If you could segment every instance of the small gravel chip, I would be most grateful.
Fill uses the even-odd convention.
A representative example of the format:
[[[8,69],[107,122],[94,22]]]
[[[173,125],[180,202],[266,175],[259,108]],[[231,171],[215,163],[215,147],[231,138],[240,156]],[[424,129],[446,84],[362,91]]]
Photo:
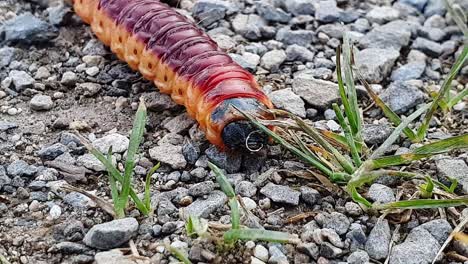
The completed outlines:
[[[130,217],[128,218],[119,219],[104,223],[93,226],[86,234],[83,241],[86,245],[93,248],[102,249],[110,249],[118,247],[124,244],[130,240],[136,233],[138,229],[139,225],[136,219]]]
[[[149,154],[152,159],[168,164],[174,169],[183,169],[188,164],[182,152],[182,146],[177,146],[167,143],[154,147],[149,150]]]
[[[52,109],[54,104],[51,97],[47,95],[38,95],[40,94],[36,95],[31,99],[30,104],[31,109],[39,111],[46,111]]]
[[[367,252],[360,250],[354,252],[348,256],[347,261],[350,264],[365,264],[369,263],[369,256]]]
[[[277,108],[283,109],[292,113],[299,116],[304,118],[306,115],[305,105],[303,100],[289,88],[285,89],[279,90],[271,92],[269,96],[273,103]]]
[[[269,253],[268,249],[267,249],[262,245],[259,244],[255,246],[254,252],[254,256],[259,259],[265,262],[267,262],[269,257]]]
[[[27,88],[31,88],[33,85],[35,81],[28,73],[24,71],[23,71],[14,70],[10,71],[9,76],[14,85],[16,91],[21,91]]]
[[[393,247],[389,259],[390,259],[389,263],[392,264],[430,264],[434,259],[441,246],[435,238],[425,229],[420,227],[416,227],[410,232],[404,242],[400,244]],[[371,257],[373,255],[369,254]]]
[[[198,183],[191,186],[188,191],[189,195],[196,197],[202,196],[210,193],[214,190],[215,186],[215,185],[213,181],[207,181],[199,183]]]
[[[261,66],[268,70],[272,71],[270,72],[275,72],[279,70],[280,65],[285,61],[287,57],[285,51],[283,50],[273,50],[264,54],[261,59]]]
[[[370,186],[368,193],[369,198],[378,203],[387,203],[392,202],[396,200],[393,190],[389,187],[385,185],[375,183]]]
[[[68,151],[67,147],[64,145],[60,143],[55,143],[53,145],[41,148],[37,153],[40,158],[46,160],[53,160],[64,153]]]
[[[71,86],[75,85],[78,79],[77,75],[74,72],[68,71],[62,75],[61,83],[64,85]]]
[[[365,249],[371,258],[379,260],[384,259],[388,256],[389,245],[391,237],[390,228],[387,219],[383,219],[379,220],[371,231],[365,245]]]
[[[301,195],[302,200],[306,203],[310,205],[314,205],[318,203],[320,201],[321,197],[320,193],[316,190],[312,188],[306,186],[302,186],[300,189]]]
[[[458,184],[462,186],[463,193],[468,194],[468,166],[465,161],[456,159],[446,158],[448,159],[442,159],[436,160],[436,166],[438,171],[442,176],[455,178],[458,182]]]
[[[299,203],[300,192],[296,191],[292,189],[288,186],[278,185],[272,183],[268,183],[267,185],[260,190],[261,193],[275,202],[282,203],[284,203],[294,205],[298,205]]]
[[[405,113],[412,108],[423,102],[426,95],[416,87],[410,83],[406,82],[392,82],[380,95],[381,99],[391,108],[391,110],[399,114]]]
[[[323,212],[323,213],[318,214],[315,219],[323,228],[327,228],[335,230],[339,235],[342,235],[346,233],[350,225],[350,221],[344,214],[336,212],[328,213]]]
[[[372,83],[378,83],[388,76],[395,62],[400,55],[399,51],[391,48],[386,49],[376,48],[368,48],[358,52],[355,57],[356,61],[356,66],[362,74],[364,79]]]
[[[110,147],[112,147],[112,153],[121,153],[125,152],[128,148],[129,144],[129,139],[126,137],[122,135],[116,133],[112,133],[95,140],[92,143],[93,147],[94,147],[102,153],[107,153]]]
[[[240,195],[246,197],[251,197],[255,195],[257,191],[257,187],[252,183],[248,181],[241,181],[235,185],[235,192]]]
[[[295,93],[300,96],[308,103],[315,108],[324,109],[330,106],[334,102],[339,100],[338,88],[337,84],[332,82],[316,79],[312,76],[308,74],[300,74],[293,79],[292,88]]]
[[[55,220],[59,218],[60,218],[61,214],[62,214],[62,210],[60,206],[55,204],[51,207],[51,208],[49,212],[50,216],[53,217],[51,218]]]
[[[365,142],[369,145],[379,145],[383,143],[390,135],[393,131],[392,127],[390,125],[386,124],[365,124],[363,128],[363,138]]]
[[[30,177],[36,174],[38,170],[37,167],[30,165],[24,161],[22,160],[17,160],[8,165],[7,167],[7,171],[8,175],[15,177],[15,176],[19,176],[23,177],[25,176]]]
[[[184,214],[187,216],[191,215],[193,216],[207,218],[212,213],[224,206],[224,205],[227,200],[227,196],[223,192],[219,191],[214,191],[206,198],[208,199],[203,199],[199,198],[191,204],[184,209]]]

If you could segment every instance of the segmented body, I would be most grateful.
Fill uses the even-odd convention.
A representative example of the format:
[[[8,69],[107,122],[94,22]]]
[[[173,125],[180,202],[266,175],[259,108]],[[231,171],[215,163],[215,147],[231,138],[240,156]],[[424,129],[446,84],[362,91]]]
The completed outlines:
[[[74,10],[85,22],[90,24],[93,32],[105,44],[122,60],[126,61],[132,69],[137,70],[147,79],[153,81],[162,93],[170,94],[174,101],[185,106],[189,115],[196,119],[211,143],[223,147],[221,133],[224,126],[242,117],[230,114],[215,120],[211,114],[220,103],[230,98],[254,98],[271,109],[272,104],[265,94],[260,90],[252,74],[247,71],[234,62],[226,53],[219,49],[215,42],[205,33],[193,23],[170,7],[156,0],[74,0]]]

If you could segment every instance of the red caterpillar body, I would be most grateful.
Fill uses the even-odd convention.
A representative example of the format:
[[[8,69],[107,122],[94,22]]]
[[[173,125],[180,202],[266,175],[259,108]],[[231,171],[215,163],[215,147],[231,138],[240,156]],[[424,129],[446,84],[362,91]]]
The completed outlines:
[[[147,79],[153,81],[162,93],[170,94],[174,101],[185,106],[189,115],[196,119],[211,143],[221,147],[233,144],[225,144],[222,134],[225,127],[229,124],[244,119],[240,115],[227,106],[226,101],[248,111],[263,115],[262,106],[271,108],[272,104],[265,94],[261,91],[252,74],[247,71],[234,62],[226,53],[219,49],[215,42],[193,23],[170,7],[156,0],[74,0],[74,10],[85,22],[90,24],[93,31],[100,40],[111,48],[121,60],[125,60],[133,70],[137,70]],[[234,136],[240,136],[238,128],[233,128]]]

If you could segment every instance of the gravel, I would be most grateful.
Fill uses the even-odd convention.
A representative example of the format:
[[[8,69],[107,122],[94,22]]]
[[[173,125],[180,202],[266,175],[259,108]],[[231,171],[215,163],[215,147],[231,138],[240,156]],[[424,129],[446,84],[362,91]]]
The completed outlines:
[[[416,87],[410,83],[406,82],[394,82],[381,93],[380,97],[390,108],[393,111],[400,114],[406,112],[412,108],[423,102],[426,95],[422,92]]]
[[[468,166],[465,161],[456,159],[441,159],[436,161],[436,165],[437,169],[441,176],[455,178],[461,186],[463,190],[463,193],[468,194]]]
[[[51,97],[47,95],[36,95],[31,99],[30,104],[31,109],[38,111],[45,111],[49,110],[53,108],[54,104]]]
[[[328,228],[333,230],[340,235],[342,235],[346,233],[350,225],[350,221],[344,214],[337,212],[334,212],[330,213],[321,213],[317,215],[315,219],[319,225],[320,224],[323,228]]]
[[[393,202],[396,200],[395,195],[393,192],[393,190],[389,187],[385,185],[375,183],[370,186],[370,187],[368,191],[368,195],[370,199],[377,203],[381,203],[381,204]]]
[[[125,152],[128,148],[129,144],[129,139],[126,137],[120,134],[114,133],[107,135],[93,141],[92,144],[94,148],[95,148],[102,153],[107,153],[110,147],[111,149],[112,147],[112,153],[121,153]]]
[[[389,225],[387,219],[382,219],[384,220],[379,220],[370,232],[370,233],[365,244],[365,249],[371,258],[379,260],[381,259],[385,259],[388,255],[390,239],[391,239],[391,233]]]
[[[83,240],[86,245],[93,248],[104,249],[110,249],[118,247],[124,244],[130,240],[136,233],[138,229],[139,225],[136,219],[129,217],[115,220],[101,224],[95,225],[87,232]]]
[[[227,201],[227,196],[223,192],[219,191],[214,191],[205,199],[199,198],[191,204],[184,209],[184,214],[188,216],[190,215],[193,216],[207,218],[212,213],[221,208]]]
[[[175,145],[169,144],[165,144],[153,147],[149,151],[149,156],[153,159],[169,165],[175,169],[181,169],[186,167],[187,163],[182,152],[182,146]]]
[[[364,124],[362,134],[364,142],[369,145],[376,145],[378,146],[382,144],[390,135],[393,131],[393,128],[387,124]]]
[[[316,79],[312,76],[308,74],[300,74],[293,79],[292,88],[293,92],[303,98],[306,102],[312,106],[320,109],[324,109],[331,106],[332,103],[339,100],[338,89],[338,85],[332,82]]]
[[[424,38],[419,37],[412,43],[412,48],[419,50],[432,57],[436,57],[440,55],[442,52],[442,45],[438,43]]]
[[[24,71],[23,71],[14,70],[10,71],[9,76],[10,77],[12,81],[16,91],[21,91],[27,88],[31,88],[33,85],[35,81],[28,73]]]
[[[301,117],[305,117],[306,115],[305,105],[303,100],[289,88],[271,92],[269,96],[274,105],[278,108],[283,109]]]
[[[355,60],[356,66],[362,75],[364,79],[371,83],[379,83],[390,74],[392,68],[395,62],[399,56],[399,52],[391,48],[384,49],[378,48],[368,48],[358,52],[355,56]]]
[[[26,12],[9,20],[5,22],[2,28],[0,28],[0,35],[4,35],[4,40],[7,42],[26,44],[38,43],[50,41],[58,35],[57,29],[46,22],[42,20],[30,13]]]
[[[278,185],[271,183],[269,183],[259,191],[261,193],[275,202],[288,204],[293,205],[297,205],[299,204],[299,200],[300,192],[294,190],[287,186]]]
[[[287,57],[285,51],[283,50],[273,50],[264,54],[261,59],[260,64],[260,65],[266,69],[272,71],[270,72],[275,72],[279,70],[280,65],[285,61]]]

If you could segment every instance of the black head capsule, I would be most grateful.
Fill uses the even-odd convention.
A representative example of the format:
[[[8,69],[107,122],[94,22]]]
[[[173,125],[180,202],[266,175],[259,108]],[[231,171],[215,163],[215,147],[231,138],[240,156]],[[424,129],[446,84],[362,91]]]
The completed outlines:
[[[257,151],[263,148],[267,144],[268,136],[262,132],[252,124],[244,118],[240,112],[236,110],[233,106],[247,113],[263,116],[267,116],[266,107],[256,99],[250,98],[234,98],[223,101],[214,111],[211,116],[213,122],[221,122],[224,120],[235,120],[224,126],[221,136],[224,144],[229,150],[246,151]]]

